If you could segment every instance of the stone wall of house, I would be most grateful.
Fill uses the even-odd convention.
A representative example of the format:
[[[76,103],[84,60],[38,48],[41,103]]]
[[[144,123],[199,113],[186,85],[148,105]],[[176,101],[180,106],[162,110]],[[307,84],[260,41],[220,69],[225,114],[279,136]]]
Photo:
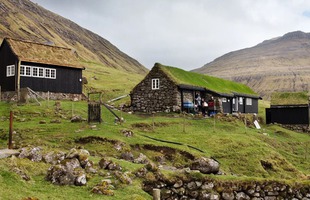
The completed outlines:
[[[178,90],[176,84],[172,82],[168,76],[157,67],[153,67],[153,68],[145,78],[145,79],[138,84],[131,93],[131,103],[133,111],[144,112],[162,111],[160,112],[168,111],[177,111],[181,109],[177,104],[177,96]],[[156,79],[159,78],[159,89],[152,90],[152,79]]]
[[[187,199],[210,200],[208,199],[219,200],[223,199],[226,200],[279,200],[283,199],[298,200],[310,200],[310,184],[298,184],[290,185],[275,181],[221,181],[202,179],[183,180],[182,178],[176,178],[172,180],[163,180],[144,183],[143,188],[146,192],[152,194],[154,188],[160,189],[161,197],[162,200],[167,199]]]

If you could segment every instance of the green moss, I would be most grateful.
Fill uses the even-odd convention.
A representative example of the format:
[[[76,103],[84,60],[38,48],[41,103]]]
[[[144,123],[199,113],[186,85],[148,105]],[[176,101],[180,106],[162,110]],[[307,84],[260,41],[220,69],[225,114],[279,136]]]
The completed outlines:
[[[293,105],[308,104],[308,98],[309,96],[307,92],[279,92],[277,93],[273,93],[271,97],[271,105]]]
[[[164,66],[158,63],[154,64],[161,69],[165,72],[174,80],[176,84],[182,84],[194,86],[202,87],[215,92],[228,94],[230,95],[234,93],[246,94],[253,95],[257,95],[254,91],[247,86],[246,85],[227,80],[219,78],[192,72],[185,71],[181,69],[173,67],[168,66]]]

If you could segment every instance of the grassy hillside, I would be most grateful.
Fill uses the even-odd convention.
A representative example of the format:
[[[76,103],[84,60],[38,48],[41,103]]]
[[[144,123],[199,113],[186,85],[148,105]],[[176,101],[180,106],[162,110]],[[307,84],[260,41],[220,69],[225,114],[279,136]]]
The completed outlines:
[[[158,114],[153,117],[146,115],[132,115],[115,111],[126,120],[123,124],[115,124],[113,115],[104,108],[102,115],[104,122],[95,126],[85,123],[71,123],[69,119],[73,115],[80,115],[87,118],[87,104],[83,102],[61,102],[61,110],[57,113],[54,107],[54,102],[43,102],[42,107],[34,104],[18,106],[2,102],[0,104],[0,149],[6,148],[7,144],[9,123],[8,116],[10,110],[14,110],[14,129],[16,133],[13,138],[18,148],[29,145],[42,147],[45,153],[55,150],[67,151],[73,147],[82,146],[91,152],[91,159],[98,167],[98,162],[103,156],[111,158],[122,166],[124,171],[132,172],[144,166],[119,159],[122,152],[131,151],[135,157],[142,153],[155,162],[158,157],[162,156],[166,158],[164,165],[178,167],[186,167],[192,161],[180,152],[185,151],[197,157],[201,156],[212,157],[218,160],[221,164],[221,170],[226,174],[220,179],[276,179],[298,181],[309,181],[310,169],[310,136],[306,134],[293,132],[274,125],[263,126],[263,130],[256,130],[253,126],[245,127],[243,121],[231,116],[227,117],[219,115],[215,118],[200,119],[176,114]],[[50,165],[41,162],[35,163],[26,159],[8,158],[0,160],[0,186],[2,199],[21,199],[25,197],[36,197],[40,199],[84,199],[88,198],[97,199],[151,199],[151,197],[140,189],[143,179],[133,178],[133,185],[116,184],[115,197],[110,197],[97,195],[90,193],[91,188],[106,177],[93,174],[89,179],[87,186],[55,186],[43,179]],[[12,169],[16,166],[24,170],[32,180],[28,181],[22,180]],[[134,137],[126,137],[120,132],[124,129],[134,131]],[[179,145],[157,141],[152,138],[182,143],[185,145]],[[77,142],[88,136],[98,139],[90,142]],[[112,141],[116,141],[122,144],[121,150],[116,150]],[[164,146],[176,149],[167,153],[160,148]],[[49,123],[55,119],[61,120],[60,124]],[[145,148],[145,144],[154,145],[154,149]],[[189,146],[201,149],[203,153],[194,149]],[[46,124],[39,124],[41,120],[46,120]],[[105,143],[97,137],[106,138]],[[267,167],[261,163],[269,163]],[[102,174],[106,174],[106,170],[102,170]],[[266,102],[260,106],[267,106]]]
[[[267,40],[253,47],[242,49],[228,53],[220,57],[198,69],[194,70],[196,72],[224,78],[243,83],[247,85],[267,100],[273,92],[292,92],[309,91],[310,72],[309,70],[310,60],[308,55],[310,48],[310,33],[306,33],[299,31],[295,31],[273,39]]]
[[[101,63],[84,62],[83,64],[88,66],[84,72],[83,70],[83,76],[87,77],[88,84],[84,85],[83,92],[86,96],[88,92],[96,91],[103,93],[103,101],[105,102],[111,99],[124,95],[129,94],[132,89],[143,79],[145,75],[142,75],[137,73],[124,71],[103,66]],[[126,97],[126,101],[122,103],[130,104],[130,99]]]

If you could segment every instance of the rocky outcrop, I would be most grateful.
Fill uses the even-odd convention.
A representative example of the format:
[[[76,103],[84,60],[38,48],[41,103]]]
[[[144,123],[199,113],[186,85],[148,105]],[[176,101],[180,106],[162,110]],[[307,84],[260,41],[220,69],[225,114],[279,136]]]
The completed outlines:
[[[197,159],[191,163],[190,168],[192,170],[198,170],[202,173],[207,174],[217,174],[219,172],[220,164],[216,160],[209,158],[202,157]]]
[[[210,200],[208,199],[218,200],[222,199],[227,200],[270,200],[285,199],[306,200],[310,199],[310,184],[306,185],[299,184],[289,185],[284,183],[273,181],[257,182],[259,181],[219,181],[211,179],[198,179],[188,178],[185,180],[179,177],[172,179],[162,179],[154,181],[148,181],[144,182],[143,189],[147,192],[151,194],[154,188],[159,188],[161,191],[161,199],[187,199]]]

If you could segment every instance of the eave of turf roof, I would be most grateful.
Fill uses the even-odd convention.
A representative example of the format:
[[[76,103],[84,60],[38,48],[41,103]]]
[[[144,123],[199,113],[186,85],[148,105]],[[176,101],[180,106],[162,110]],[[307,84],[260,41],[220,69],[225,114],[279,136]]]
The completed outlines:
[[[250,95],[258,97],[258,95],[252,90],[247,86],[242,84],[227,80],[219,78],[192,72],[185,71],[181,69],[173,67],[167,66],[162,65],[156,62],[155,66],[157,66],[161,69],[178,85],[188,85],[206,88],[208,90],[228,95],[232,95],[233,93],[244,94]]]
[[[308,96],[309,98],[308,92],[276,92],[278,93],[273,93],[271,96],[271,105],[301,105],[308,104]]]

